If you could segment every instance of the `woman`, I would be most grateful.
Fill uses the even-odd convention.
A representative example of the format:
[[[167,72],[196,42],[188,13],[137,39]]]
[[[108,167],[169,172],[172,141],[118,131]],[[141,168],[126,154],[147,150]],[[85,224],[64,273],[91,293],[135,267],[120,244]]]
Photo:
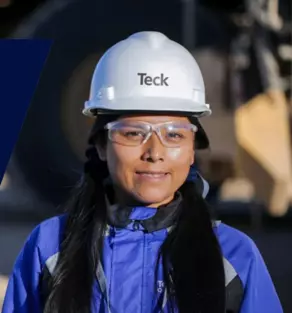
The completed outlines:
[[[211,114],[210,108],[205,102],[204,83],[197,63],[186,49],[157,32],[142,32],[133,35],[110,48],[98,63],[92,79],[90,99],[85,105],[84,114],[97,117],[90,138],[83,178],[74,192],[66,214],[44,221],[31,234],[17,260],[8,286],[3,313],[33,312],[58,313],[100,312],[115,313],[162,312],[201,313],[282,313],[281,306],[269,274],[258,250],[252,240],[242,233],[212,219],[208,206],[204,200],[206,185],[199,175],[192,171],[195,157],[195,149],[207,148],[209,144],[207,136],[198,121],[198,117]]]

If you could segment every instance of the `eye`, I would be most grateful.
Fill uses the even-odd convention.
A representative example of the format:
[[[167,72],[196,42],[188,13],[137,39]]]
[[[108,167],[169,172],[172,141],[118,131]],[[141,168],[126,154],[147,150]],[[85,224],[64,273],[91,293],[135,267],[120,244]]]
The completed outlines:
[[[184,135],[178,132],[169,132],[168,134],[167,132],[167,137],[177,139],[184,138]]]
[[[182,129],[171,129],[166,132],[164,136],[165,136],[165,139],[169,141],[176,142],[185,140],[186,136],[186,131]]]
[[[126,127],[128,128],[121,128],[119,131],[120,135],[130,140],[140,140],[144,138],[145,138],[146,134],[144,130],[132,128]]]
[[[146,135],[141,131],[124,131],[123,134],[124,136],[129,137],[139,137],[139,136],[143,137]]]

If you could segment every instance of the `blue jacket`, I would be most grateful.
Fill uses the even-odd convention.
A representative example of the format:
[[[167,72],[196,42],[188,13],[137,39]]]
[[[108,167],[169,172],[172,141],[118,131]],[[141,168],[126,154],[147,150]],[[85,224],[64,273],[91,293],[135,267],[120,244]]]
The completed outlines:
[[[165,228],[148,232],[143,231],[143,225],[132,222],[121,229],[109,225],[104,241],[104,257],[101,274],[94,287],[93,304],[93,312],[106,313],[148,313],[169,312],[162,276],[155,281],[154,270],[158,249],[166,237],[169,229]],[[227,308],[229,313],[283,313],[282,308],[270,276],[261,255],[253,241],[246,235],[239,231],[222,223],[217,222],[214,226],[214,230],[222,247],[226,280]],[[2,313],[41,313],[42,309],[40,291],[44,285],[44,279],[53,273],[58,257],[66,216],[62,215],[44,221],[32,231],[17,259],[9,282]],[[155,215],[157,209],[141,207],[135,207],[130,214],[130,220],[148,220]],[[157,304],[163,302],[164,310]],[[110,302],[111,311],[107,309]],[[160,275],[162,275],[162,270],[160,265]]]

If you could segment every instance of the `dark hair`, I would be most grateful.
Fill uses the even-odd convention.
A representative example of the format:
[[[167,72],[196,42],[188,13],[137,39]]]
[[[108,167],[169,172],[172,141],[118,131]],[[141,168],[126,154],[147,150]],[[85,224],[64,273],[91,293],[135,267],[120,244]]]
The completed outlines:
[[[54,274],[49,283],[50,291],[45,304],[44,313],[91,313],[93,285],[95,278],[95,272],[99,259],[102,258],[103,238],[107,222],[106,213],[105,192],[103,183],[109,174],[106,164],[99,159],[95,146],[96,141],[104,145],[106,139],[105,132],[101,130],[110,117],[99,117],[94,126],[89,141],[89,147],[86,153],[87,159],[84,169],[84,174],[80,183],[77,187],[67,205],[68,215],[58,261]],[[172,308],[177,307],[180,313],[225,313],[225,279],[222,255],[218,241],[214,232],[209,209],[205,201],[199,193],[195,192],[196,188],[194,182],[186,182],[180,189],[183,199],[178,214],[176,224],[162,245],[160,257],[163,263],[165,282]]]

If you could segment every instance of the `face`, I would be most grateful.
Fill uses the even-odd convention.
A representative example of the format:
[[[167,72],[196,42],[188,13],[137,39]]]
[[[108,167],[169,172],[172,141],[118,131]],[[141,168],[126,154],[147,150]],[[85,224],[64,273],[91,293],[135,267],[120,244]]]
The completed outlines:
[[[136,146],[129,146],[108,140],[105,147],[97,146],[99,157],[107,163],[110,174],[115,187],[117,199],[120,203],[132,201],[143,203],[145,205],[157,207],[172,200],[174,194],[185,181],[189,171],[190,166],[194,161],[194,133],[189,131],[185,141],[177,147],[166,147],[161,141],[158,135],[154,132],[146,142]],[[119,121],[128,122],[147,122],[155,125],[166,122],[176,122],[186,124],[190,124],[188,117],[171,116],[131,116],[119,118]]]

